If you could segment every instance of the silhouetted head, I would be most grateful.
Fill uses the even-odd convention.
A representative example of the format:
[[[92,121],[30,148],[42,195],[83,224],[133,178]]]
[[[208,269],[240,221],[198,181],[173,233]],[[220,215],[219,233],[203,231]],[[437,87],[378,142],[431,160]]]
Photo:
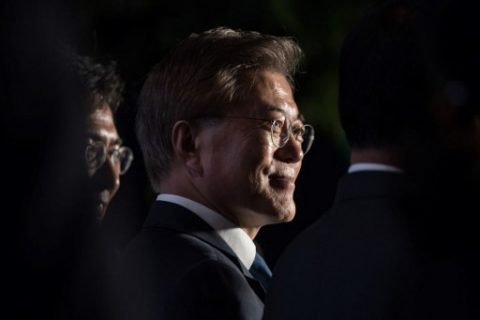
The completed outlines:
[[[426,59],[423,40],[418,28],[418,8],[409,1],[388,1],[370,12],[349,33],[343,45],[340,64],[339,108],[341,123],[351,148],[397,148],[410,144],[417,136],[422,134],[428,115],[427,108],[433,93],[433,87],[429,64]]]

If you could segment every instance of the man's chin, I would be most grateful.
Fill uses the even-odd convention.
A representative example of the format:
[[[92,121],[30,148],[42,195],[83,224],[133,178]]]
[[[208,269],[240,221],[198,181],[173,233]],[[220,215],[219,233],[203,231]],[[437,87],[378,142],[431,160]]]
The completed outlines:
[[[286,223],[290,222],[294,219],[295,215],[295,210],[292,211],[284,212],[279,213],[277,217],[278,217],[278,223]]]
[[[295,205],[291,203],[286,203],[282,205],[282,202],[274,207],[274,211],[271,216],[272,219],[272,223],[284,223],[289,222],[293,220],[296,212]]]
[[[295,212],[291,213],[285,215],[283,220],[281,221],[284,222],[289,222],[293,221],[293,218],[294,220],[296,214],[295,213]]]

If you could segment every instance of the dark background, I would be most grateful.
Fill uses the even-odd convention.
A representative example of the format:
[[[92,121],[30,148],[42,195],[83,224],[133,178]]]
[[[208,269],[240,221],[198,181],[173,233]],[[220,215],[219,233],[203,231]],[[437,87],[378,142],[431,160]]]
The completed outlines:
[[[100,2],[86,1],[78,6],[79,20],[79,40],[76,44],[77,50],[83,54],[94,55],[102,61],[117,60],[119,74],[127,81],[125,101],[117,115],[117,124],[124,141],[134,149],[135,161],[131,170],[123,178],[119,193],[112,203],[105,225],[106,232],[112,235],[116,243],[123,244],[138,230],[154,196],[144,172],[143,160],[133,133],[133,124],[137,95],[149,70],[170,49],[193,32],[200,32],[218,26],[253,30],[276,35],[294,37],[303,48],[305,55],[296,84],[296,101],[308,120],[316,128],[316,139],[312,151],[305,159],[302,172],[297,185],[296,197],[298,209],[295,221],[287,225],[264,227],[257,239],[268,261],[273,265],[282,250],[295,234],[320,216],[332,202],[337,180],[346,169],[348,152],[336,114],[337,88],[337,68],[341,44],[346,33],[351,26],[371,5],[373,1],[234,1],[188,1],[164,2],[143,0],[139,1],[104,1]]]
[[[83,162],[83,109],[78,96],[61,66],[61,59],[54,49],[61,43],[67,43],[81,54],[94,56],[101,62],[116,61],[119,74],[126,81],[125,100],[117,115],[117,126],[125,144],[133,149],[135,158],[132,168],[122,179],[121,189],[111,205],[102,230],[110,242],[112,251],[119,252],[140,227],[154,196],[144,171],[143,160],[133,132],[137,95],[148,72],[173,46],[193,32],[200,32],[214,27],[225,26],[295,38],[306,53],[296,85],[296,101],[308,121],[315,126],[316,138],[312,149],[305,159],[296,189],[297,217],[293,223],[264,227],[257,240],[271,266],[294,235],[318,218],[331,204],[339,177],[346,171],[348,151],[336,115],[337,89],[337,68],[341,43],[348,29],[371,5],[372,1],[347,0],[301,1],[287,0],[253,1],[168,1],[140,0],[66,1],[2,0],[0,4],[0,101],[2,190],[1,197],[3,218],[4,268],[8,277],[3,290],[12,298],[11,308],[26,318],[61,318],[64,295],[74,286],[71,279],[82,279],[74,275],[83,259],[85,243],[95,241],[89,232],[84,232],[89,208],[83,196],[86,192]]]
[[[144,171],[143,161],[133,130],[137,95],[149,70],[176,44],[193,32],[200,32],[218,26],[253,30],[276,35],[294,37],[304,50],[305,55],[296,84],[296,100],[307,121],[315,126],[316,138],[312,151],[305,159],[296,194],[298,209],[296,221],[284,226],[265,227],[258,239],[268,260],[273,263],[280,252],[293,235],[317,218],[331,203],[338,179],[347,166],[348,152],[336,114],[337,90],[337,68],[341,44],[346,33],[355,21],[373,4],[373,0],[315,1],[272,0],[268,1],[159,1],[149,0],[123,1],[119,0],[85,1],[12,1],[1,2],[3,45],[3,79],[7,85],[3,87],[6,99],[3,108],[6,113],[2,120],[6,120],[15,115],[22,119],[19,110],[26,110],[35,129],[30,123],[25,125],[30,134],[18,141],[19,133],[12,129],[12,122],[5,121],[2,128],[10,128],[4,136],[17,146],[21,143],[23,149],[32,150],[34,156],[44,153],[37,148],[39,133],[49,137],[58,133],[47,133],[41,121],[45,117],[54,124],[49,130],[76,130],[70,125],[59,125],[75,119],[76,106],[58,99],[53,103],[33,101],[41,94],[58,94],[62,82],[49,71],[59,69],[48,51],[59,43],[67,43],[81,54],[95,57],[101,62],[116,61],[119,74],[126,81],[125,100],[117,115],[117,125],[125,144],[131,146],[135,155],[133,167],[122,179],[122,185],[117,197],[113,200],[103,228],[121,248],[139,228],[154,196]],[[37,172],[46,170],[43,163],[31,161],[23,167],[35,167]],[[66,150],[67,139],[51,151],[60,154]],[[37,184],[33,176],[25,172],[28,187]],[[14,101],[9,98],[16,96],[33,97],[30,101]],[[42,177],[42,181],[51,192],[51,187]],[[22,167],[21,162],[14,162],[13,167]],[[31,87],[24,87],[24,82],[32,82]],[[18,82],[17,89],[10,84]],[[45,70],[36,70],[42,65]]]

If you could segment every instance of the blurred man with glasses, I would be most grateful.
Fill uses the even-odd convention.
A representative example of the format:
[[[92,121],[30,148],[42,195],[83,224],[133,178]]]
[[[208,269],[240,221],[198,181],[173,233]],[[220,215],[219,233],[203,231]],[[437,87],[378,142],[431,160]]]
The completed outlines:
[[[90,58],[72,54],[71,67],[80,84],[79,85],[84,96],[87,109],[85,159],[92,195],[96,218],[100,222],[104,219],[107,208],[120,186],[120,176],[128,170],[133,159],[133,153],[128,147],[122,146],[122,141],[119,137],[114,120],[114,113],[117,109],[121,101],[121,93],[124,85],[114,71],[115,67],[113,63],[107,66],[96,63]]]
[[[74,97],[79,97],[78,106],[83,108],[85,134],[81,152],[84,160],[85,181],[88,185],[88,195],[79,195],[82,199],[89,200],[89,207],[75,226],[75,244],[70,263],[75,265],[68,281],[64,295],[64,318],[73,319],[116,319],[116,280],[119,251],[118,245],[103,222],[108,205],[118,191],[120,184],[120,176],[128,170],[133,159],[132,151],[123,145],[115,125],[114,114],[119,106],[124,85],[114,70],[116,65],[112,62],[107,65],[99,64],[89,57],[79,55],[68,48],[62,48],[62,58],[66,66],[65,70],[69,79],[73,81],[72,89]]]
[[[262,257],[257,252],[253,240],[262,226],[292,220],[295,214],[294,191],[303,158],[312,145],[314,133],[312,127],[305,124],[293,97],[293,77],[301,55],[301,49],[291,39],[252,32],[218,28],[198,34],[193,34],[172,51],[150,74],[140,94],[137,122],[137,132],[151,183],[158,196],[147,218],[143,229],[130,245],[127,257],[128,276],[131,281],[126,302],[131,312],[127,317],[144,319],[260,319],[263,311],[263,300],[271,273]]]

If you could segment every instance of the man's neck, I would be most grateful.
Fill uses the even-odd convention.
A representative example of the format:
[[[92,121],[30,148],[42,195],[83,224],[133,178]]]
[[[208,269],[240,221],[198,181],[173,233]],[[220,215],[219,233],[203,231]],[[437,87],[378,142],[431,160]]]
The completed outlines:
[[[242,226],[242,224],[235,216],[226,214],[225,211],[220,208],[218,208],[212,203],[205,198],[201,192],[199,192],[193,185],[189,188],[182,188],[175,184],[168,184],[164,183],[160,189],[160,193],[167,194],[172,194],[180,196],[192,200],[201,204],[216,212],[224,217],[243,230],[253,240],[257,234],[261,227],[252,227]]]
[[[236,216],[227,215],[224,211],[219,209],[208,201],[203,197],[195,197],[196,194],[179,192],[178,190],[174,190],[167,188],[162,188],[161,194],[171,194],[183,197],[194,201],[199,203],[221,215],[228,220],[241,229],[253,240],[257,235],[260,230],[260,227],[247,227],[242,225],[235,217]]]

